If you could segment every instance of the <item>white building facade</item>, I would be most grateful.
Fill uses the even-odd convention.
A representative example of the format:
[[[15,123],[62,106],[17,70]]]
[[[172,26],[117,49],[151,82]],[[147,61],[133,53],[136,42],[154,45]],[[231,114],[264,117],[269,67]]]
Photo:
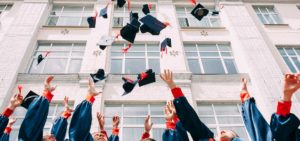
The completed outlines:
[[[30,90],[40,93],[43,91],[43,80],[49,75],[55,75],[54,84],[58,85],[50,108],[47,122],[44,129],[45,134],[49,133],[53,120],[63,109],[63,97],[68,95],[74,108],[84,99],[87,93],[87,80],[90,73],[94,73],[102,67],[108,75],[106,80],[96,84],[98,90],[102,90],[104,94],[97,96],[93,108],[94,117],[91,132],[98,131],[98,124],[96,118],[96,112],[105,113],[107,130],[111,130],[111,117],[116,114],[121,116],[120,133],[121,141],[139,140],[143,131],[143,120],[147,115],[151,115],[154,126],[150,136],[160,141],[165,127],[164,121],[163,108],[167,100],[173,99],[170,91],[157,74],[157,82],[143,87],[136,87],[130,95],[123,96],[122,81],[121,76],[128,76],[134,79],[138,73],[151,68],[159,75],[165,68],[173,71],[177,85],[181,87],[186,97],[198,113],[200,118],[217,134],[221,129],[234,129],[246,140],[250,140],[244,127],[241,115],[239,94],[241,87],[241,78],[245,77],[250,81],[248,89],[268,122],[271,115],[276,110],[277,102],[282,94],[283,74],[291,72],[295,73],[300,71],[300,0],[202,0],[201,4],[212,10],[220,11],[219,15],[209,15],[199,22],[189,13],[194,6],[187,0],[131,0],[131,10],[139,13],[139,17],[144,16],[141,11],[143,3],[154,4],[151,13],[160,20],[170,22],[171,26],[163,30],[159,36],[153,36],[148,33],[144,34],[138,33],[134,44],[127,54],[122,54],[121,49],[127,46],[126,41],[120,38],[104,50],[100,50],[96,44],[103,35],[116,35],[128,21],[130,12],[127,8],[127,4],[122,8],[117,8],[115,1],[108,8],[108,19],[97,17],[96,28],[88,28],[87,17],[92,16],[106,5],[106,1],[100,0],[0,0],[0,102],[2,111],[17,91],[16,87],[21,84],[24,88],[23,96]],[[16,140],[19,128],[27,110],[19,107],[14,114],[18,120],[13,129],[11,139]],[[159,45],[162,40],[167,37],[172,38],[172,48],[168,48],[168,53],[161,55]],[[300,95],[296,95],[293,100],[293,106],[292,111],[300,117],[299,103]],[[48,57],[40,64],[36,65],[37,56],[46,52],[51,51]]]

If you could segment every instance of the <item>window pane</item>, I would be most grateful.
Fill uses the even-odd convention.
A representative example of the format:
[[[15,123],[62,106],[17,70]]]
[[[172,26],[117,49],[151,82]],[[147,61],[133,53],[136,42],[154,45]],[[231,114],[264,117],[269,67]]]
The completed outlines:
[[[122,111],[121,105],[106,105],[104,112],[106,114],[103,114],[107,117],[112,117],[116,115],[121,115]]]
[[[133,48],[130,48],[130,51],[143,51],[144,53],[145,49],[145,44],[135,44],[131,47]]]
[[[159,46],[158,44],[147,44],[147,50],[150,51],[154,51],[159,52],[160,51]]]
[[[30,68],[29,73],[41,73],[42,70],[45,63],[45,60],[44,60],[39,64],[37,66],[37,59],[34,59],[32,63]]]
[[[186,52],[186,56],[189,57],[198,57],[198,53],[196,52]]]
[[[113,26],[116,27],[122,27],[123,25],[123,18],[121,17],[114,17],[113,20]]]
[[[80,71],[81,65],[82,60],[71,60],[68,72],[71,73],[78,73]]]
[[[123,122],[124,120],[124,125],[141,125],[139,124],[144,123],[144,119],[146,118],[142,117],[144,118],[136,118],[138,117],[130,118],[124,117]]]
[[[144,130],[144,128],[123,128],[123,139],[121,140],[126,141],[137,141],[141,139],[141,135],[143,134]]]
[[[200,117],[200,120],[206,124],[216,124],[215,118],[213,117]]]
[[[207,74],[223,74],[225,73],[222,63],[220,59],[202,59],[202,60],[204,71]]]
[[[233,105],[219,104],[215,104],[214,107],[217,115],[240,115],[238,108],[238,107],[237,105]]]
[[[149,69],[152,69],[154,72],[159,73],[160,73],[160,60],[158,59],[149,59],[149,63],[148,61],[149,65]]]
[[[213,115],[214,114],[213,111],[211,104],[207,105],[200,105],[199,103],[198,108],[198,114],[201,115]]]
[[[293,65],[290,61],[288,57],[283,57],[283,58],[285,62],[288,66],[290,68],[291,72],[296,73],[297,72]]]
[[[166,105],[151,105],[150,108],[151,115],[164,115],[164,111],[163,110],[165,106]]]
[[[282,55],[286,55],[286,54],[283,48],[278,48],[279,53]],[[297,53],[298,53],[298,52],[297,51]]]
[[[130,74],[136,74],[141,72],[145,70],[146,66],[145,68],[145,59],[126,59],[125,62],[125,73]]]
[[[60,17],[58,22],[57,25],[64,26],[68,25],[69,26],[79,26],[80,24],[80,22],[81,18],[79,17]]]
[[[286,51],[288,55],[296,55],[293,49],[294,48],[285,48]]]
[[[241,117],[218,117],[218,120],[219,124],[243,124],[243,121]]]
[[[124,108],[124,113],[125,117],[127,115],[134,116],[132,115],[138,116],[142,116],[146,115],[144,116],[148,115],[148,106],[146,105],[125,105]]]
[[[165,124],[166,121],[164,117],[158,117],[160,118],[155,117],[151,117],[151,121],[155,124]]]
[[[185,44],[184,47],[185,51],[197,51],[197,49],[195,45],[191,44]]]
[[[57,25],[58,19],[58,17],[49,17],[48,22],[49,27],[50,26],[54,26]]]
[[[159,57],[160,56],[160,52],[149,52],[146,54],[150,57]]]
[[[293,57],[291,58],[298,69],[299,71],[300,69],[300,63],[298,59],[296,58],[298,57]]]
[[[189,70],[193,73],[201,73],[200,67],[198,59],[188,59]]]
[[[224,62],[226,66],[228,73],[229,74],[237,74],[237,72],[235,64],[233,59],[224,59]]]
[[[214,44],[208,45],[210,44],[206,45],[200,44],[202,45],[198,45],[199,52],[200,51],[218,51],[217,46]]]
[[[113,73],[122,73],[122,60],[120,59],[112,59],[111,62],[111,67],[110,72]]]
[[[200,56],[203,57],[208,57],[206,56],[213,57],[219,57],[219,53],[217,52],[200,52]]]
[[[44,73],[64,73],[65,71],[66,65],[67,63],[67,59],[48,59],[44,69]]]

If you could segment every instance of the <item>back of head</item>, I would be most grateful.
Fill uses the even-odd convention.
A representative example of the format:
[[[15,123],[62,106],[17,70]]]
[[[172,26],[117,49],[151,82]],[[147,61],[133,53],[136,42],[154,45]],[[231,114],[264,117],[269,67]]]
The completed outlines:
[[[147,139],[143,139],[142,141],[157,141],[155,139],[149,138],[145,138]]]

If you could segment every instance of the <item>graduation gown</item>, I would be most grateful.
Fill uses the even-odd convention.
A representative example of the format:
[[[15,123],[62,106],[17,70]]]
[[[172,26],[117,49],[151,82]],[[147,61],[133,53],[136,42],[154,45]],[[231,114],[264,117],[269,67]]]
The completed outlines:
[[[187,132],[182,125],[177,116],[175,117],[174,118],[174,122],[166,122],[166,128],[164,132],[162,137],[163,139],[163,141],[189,141],[189,139],[187,133]]]
[[[294,114],[290,113],[291,107],[291,102],[278,102],[277,111],[277,112],[272,115],[271,118],[270,126],[273,134],[273,139],[277,140],[278,141],[300,141],[300,130],[299,128],[300,122],[299,120]]]
[[[11,127],[6,127],[4,132],[0,138],[0,141],[9,141],[10,135],[11,129],[12,131]]]
[[[60,117],[56,118],[51,129],[51,134],[55,136],[56,141],[63,141],[65,140],[65,136],[67,131],[68,121],[67,123],[68,118],[72,115],[70,114],[72,113],[65,111]]]
[[[118,128],[114,128],[112,131],[112,135],[108,138],[107,133],[106,131],[101,131],[101,133],[105,134],[105,135],[108,139],[108,141],[119,141],[119,135],[118,137],[119,131],[119,129]]]
[[[9,127],[7,127],[9,121],[9,117],[13,112],[12,110],[7,108],[0,116],[0,141],[9,141],[9,134],[11,130],[11,128]]]
[[[177,115],[179,117],[180,121],[185,129],[190,133],[194,141],[205,141],[212,140],[214,136],[214,134],[199,118],[197,114],[188,102],[186,98],[184,96],[180,88],[175,88],[171,90],[174,97],[175,98],[173,102],[175,106]]]
[[[92,134],[91,136],[90,131],[92,120],[92,103],[94,102],[95,98],[90,96],[91,97],[87,97],[86,100],[83,101],[76,107],[72,117],[69,129],[69,140],[72,141],[93,141]]]
[[[252,141],[272,141],[272,133],[269,125],[260,112],[256,106],[254,98],[250,98],[243,103],[241,107],[242,108],[243,120],[250,137]]]
[[[49,105],[52,99],[53,95],[49,92],[44,92],[43,96],[41,96],[37,98],[30,104],[28,108],[24,119],[22,123],[20,128],[18,137],[19,141],[41,141],[43,138],[43,129],[47,119],[49,107]]]

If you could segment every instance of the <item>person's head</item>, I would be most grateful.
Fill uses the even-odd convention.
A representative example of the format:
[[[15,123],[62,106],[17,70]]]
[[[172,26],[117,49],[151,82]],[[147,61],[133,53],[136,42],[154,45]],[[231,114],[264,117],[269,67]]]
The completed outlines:
[[[155,139],[149,138],[145,138],[147,139],[143,139],[142,141],[157,141]]]
[[[235,132],[231,130],[223,130],[222,132],[221,130],[220,137],[220,141],[232,141],[233,138],[238,137],[239,137],[236,132]]]
[[[56,141],[56,140],[54,136],[55,135],[44,135],[43,137],[43,141]]]
[[[99,132],[95,132],[94,131],[93,136],[94,141],[107,141],[107,136],[103,133]]]

